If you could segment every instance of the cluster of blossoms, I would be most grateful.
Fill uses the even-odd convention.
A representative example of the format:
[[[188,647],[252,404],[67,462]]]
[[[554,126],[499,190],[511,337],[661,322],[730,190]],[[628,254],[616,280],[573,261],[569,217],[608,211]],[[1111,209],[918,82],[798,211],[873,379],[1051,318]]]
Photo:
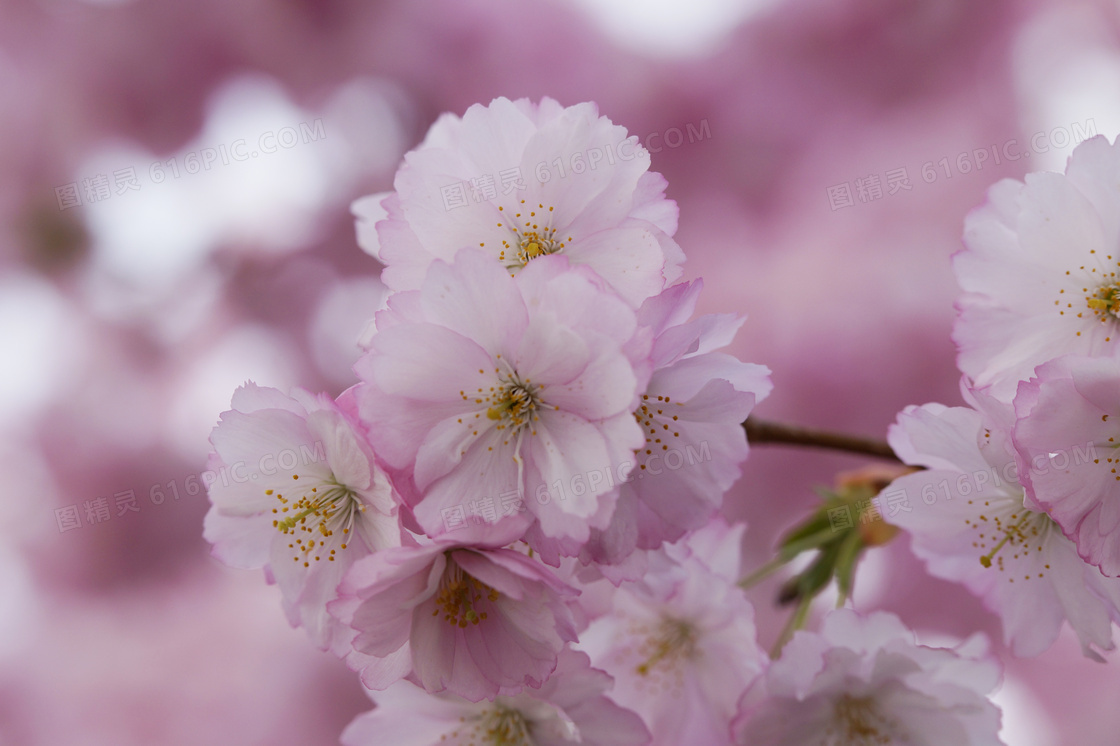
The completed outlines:
[[[904,410],[888,436],[898,457],[925,470],[898,479],[886,492],[914,495],[913,508],[891,519],[912,534],[912,546],[934,575],[963,583],[1001,617],[1006,641],[1016,655],[1034,656],[1048,649],[1067,620],[1090,658],[1114,647],[1111,624],[1120,618],[1120,395],[1120,146],[1097,136],[1076,147],[1065,173],[1030,173],[1024,182],[1006,179],[990,188],[987,202],[966,219],[965,249],[954,257],[954,268],[963,290],[954,331],[966,408],[929,404]]]
[[[218,558],[235,567],[260,568],[279,587],[289,619],[356,671],[377,707],[344,731],[344,744],[551,746],[912,743],[997,744],[998,713],[986,698],[999,676],[972,643],[956,651],[921,647],[894,616],[833,612],[819,635],[800,632],[775,663],[759,650],[751,606],[740,587],[743,526],[729,526],[717,515],[725,493],[739,477],[748,449],[743,421],[771,389],[768,370],[717,351],[730,343],[742,320],[725,314],[692,318],[702,283],[679,281],[684,255],[673,239],[678,214],[646,152],[591,104],[497,100],[438,120],[395,175],[394,191],[355,202],[359,244],[384,265],[382,279],[392,292],[364,336],[356,383],[338,398],[243,385],[212,434],[211,469],[233,477],[212,484],[205,534]],[[536,164],[593,152],[613,154],[545,182],[532,181]],[[442,199],[447,185],[477,184],[487,174],[516,175],[452,208]]]

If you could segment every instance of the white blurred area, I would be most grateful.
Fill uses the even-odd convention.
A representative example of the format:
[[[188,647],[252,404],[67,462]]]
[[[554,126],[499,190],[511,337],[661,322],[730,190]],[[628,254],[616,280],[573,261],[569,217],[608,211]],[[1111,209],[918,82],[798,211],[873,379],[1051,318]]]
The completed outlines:
[[[0,499],[0,659],[0,685],[21,679],[18,697],[0,705],[0,746],[26,742],[2,725],[9,712],[20,709],[41,743],[89,743],[273,743],[292,726],[278,723],[275,713],[319,706],[305,690],[326,667],[325,658],[283,619],[276,592],[255,573],[215,572],[200,549],[192,569],[155,591],[129,577],[109,592],[98,586],[110,573],[143,575],[155,554],[136,538],[154,530],[171,557],[184,546],[175,518],[197,510],[197,504],[150,503],[144,461],[161,458],[159,482],[176,477],[176,462],[204,470],[210,432],[237,387],[248,380],[284,389],[326,380],[341,388],[358,353],[357,340],[386,295],[371,259],[365,276],[339,277],[322,256],[295,259],[294,254],[345,241],[362,258],[354,238],[347,206],[373,183],[387,186],[412,134],[412,104],[399,85],[374,77],[355,78],[334,87],[310,105],[299,105],[276,80],[254,74],[230,79],[210,96],[199,133],[175,152],[154,154],[127,140],[104,141],[68,177],[75,183],[104,173],[113,192],[61,215],[82,224],[90,240],[86,258],[53,277],[16,264],[0,266],[0,471],[6,475]],[[256,315],[237,279],[248,265],[299,285],[316,281],[308,315],[284,313],[284,299]],[[139,491],[139,515],[113,514],[109,522],[93,527],[88,501],[129,488]],[[116,191],[115,172],[132,168],[140,189]],[[75,508],[80,528],[63,534],[57,510]],[[16,241],[21,234],[0,214],[0,242]],[[99,589],[86,595],[69,592],[68,582]],[[168,740],[149,736],[153,729],[176,734]],[[307,719],[310,734],[327,715]],[[198,516],[184,530],[198,536]],[[305,359],[310,333],[315,361]]]
[[[341,86],[320,112],[298,108],[276,81],[259,75],[233,79],[211,96],[201,133],[176,153],[157,157],[127,144],[108,144],[81,167],[80,174],[107,174],[134,167],[141,188],[90,204],[87,211],[95,258],[90,291],[96,307],[130,312],[204,271],[209,255],[220,246],[253,253],[288,253],[305,247],[317,237],[324,212],[352,201],[355,182],[369,175],[390,172],[405,149],[405,136],[399,112],[401,96],[389,84],[357,79]]]
[[[1071,130],[1074,124],[1092,123],[1094,132],[1114,140],[1120,132],[1120,53],[1116,49],[1113,26],[1116,20],[1100,3],[1070,3],[1052,7],[1031,20],[1021,31],[1015,45],[1013,60],[1017,93],[1021,101],[1022,132],[1028,136],[1045,131],[1049,136],[1038,141],[1049,149],[1044,152],[1032,152],[1028,170],[1063,171],[1075,144],[1071,143],[1065,147],[1051,147],[1049,134],[1057,128]]]
[[[15,273],[0,278],[0,357],[4,361],[0,368],[0,435],[21,431],[45,405],[75,383],[66,379],[65,372],[81,366],[86,346],[82,329],[84,323],[78,310],[53,284],[29,273]]]
[[[674,0],[569,0],[587,15],[607,35],[620,46],[640,54],[674,58],[702,57],[720,49],[736,29],[753,16],[777,4],[781,0],[695,0],[685,3]]]
[[[1028,686],[1016,676],[1005,674],[999,690],[991,697],[1002,713],[1001,729],[999,734],[1003,742],[1011,746],[1052,746],[1058,742],[1058,735],[1044,705]]]
[[[72,174],[76,183],[102,173],[109,178],[111,196],[90,202],[83,192],[82,214],[90,239],[90,259],[68,293],[31,273],[12,273],[0,280],[0,429],[15,435],[55,402],[103,423],[105,442],[148,444],[152,436],[190,462],[204,458],[208,433],[236,387],[248,380],[286,389],[306,378],[291,333],[303,333],[244,321],[223,307],[230,271],[214,260],[218,251],[267,263],[312,246],[373,178],[388,183],[407,145],[412,105],[397,84],[374,78],[355,78],[335,87],[317,108],[299,107],[277,81],[257,74],[233,78],[211,95],[200,132],[175,153],[153,154],[128,141],[105,142]],[[303,324],[315,337],[315,355],[324,375],[341,386],[357,354],[356,340],[385,296],[378,280],[373,276],[346,281],[321,301],[319,314]],[[99,339],[99,329],[138,329],[161,349],[168,371],[158,379],[117,359],[116,339]],[[117,191],[116,173],[132,168],[139,188]]]
[[[203,457],[208,446],[207,439],[220,413],[229,409],[232,392],[247,381],[277,388],[285,392],[301,383],[303,373],[298,358],[291,350],[292,344],[283,332],[255,324],[240,324],[222,335],[195,358],[186,356],[171,387],[175,392],[165,425],[165,436],[170,446],[185,459],[196,461]]]

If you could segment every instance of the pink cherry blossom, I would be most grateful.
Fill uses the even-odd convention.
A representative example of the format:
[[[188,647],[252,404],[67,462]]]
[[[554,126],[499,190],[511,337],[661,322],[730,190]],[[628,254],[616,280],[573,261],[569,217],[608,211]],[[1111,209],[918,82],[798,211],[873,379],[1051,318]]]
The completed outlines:
[[[1120,146],[1098,136],[1081,143],[1071,155],[1065,174],[1046,172],[1028,174],[1024,183],[1006,178],[989,189],[987,202],[967,216],[964,238],[967,249],[954,256],[954,269],[964,293],[958,303],[958,318],[952,334],[959,348],[958,366],[980,387],[992,386],[994,395],[1010,401],[1020,380],[1028,380],[1037,365],[1071,352],[1103,357],[1120,355],[1120,207],[1120,195],[1114,185],[1120,174]]]
[[[290,623],[304,627],[321,648],[341,648],[350,633],[331,618],[326,609],[344,573],[357,559],[377,550],[401,544],[392,487],[378,466],[354,416],[353,404],[347,392],[338,402],[296,388],[290,397],[277,390],[248,383],[234,391],[231,410],[223,413],[211,436],[209,497],[213,505],[205,518],[204,537],[213,544],[213,555],[230,566],[242,568],[265,568],[269,581],[278,584]]]
[[[879,611],[864,617],[849,609],[837,609],[823,619],[820,633],[798,631],[743,699],[742,713],[735,723],[736,742],[745,746],[830,746],[834,744],[911,744],[915,746],[999,746],[1000,712],[987,697],[1001,677],[998,662],[986,656],[987,642],[978,634],[955,649],[931,648],[915,644],[914,636],[895,615]]]
[[[1040,505],[1076,544],[1081,557],[1110,577],[1120,576],[1120,458],[1116,450],[1120,440],[1120,359],[1071,356],[1040,366],[1031,382],[1021,383],[1014,404],[1018,418],[1012,435],[1020,457],[1020,473],[1028,496]]]
[[[613,686],[610,677],[591,667],[585,654],[566,649],[560,654],[556,672],[539,688],[476,703],[450,694],[433,695],[403,679],[372,697],[378,708],[355,719],[341,736],[344,746],[526,746],[562,746],[569,743],[587,746],[643,746],[651,741],[648,731],[637,715],[620,707],[604,694]]]
[[[644,436],[632,413],[649,378],[649,332],[638,326],[634,312],[585,267],[571,268],[563,255],[536,260],[513,278],[499,263],[479,251],[464,251],[450,265],[435,261],[421,290],[396,294],[377,318],[378,330],[355,369],[367,383],[358,393],[362,418],[373,425],[370,436],[378,453],[400,478],[395,481],[425,532],[436,535],[457,527],[473,505],[487,522],[528,509],[537,517],[543,535],[585,541],[592,525],[606,525],[618,486]]]
[[[561,648],[577,636],[567,600],[578,593],[558,579],[541,563],[503,545],[515,540],[519,530],[467,530],[456,537],[468,540],[468,544],[445,539],[421,546],[404,546],[374,553],[350,568],[339,589],[340,598],[329,606],[332,614],[357,631],[347,660],[370,689],[382,690],[406,676],[430,692],[448,691],[474,702],[521,691],[525,686],[540,687],[554,671]]]
[[[740,547],[745,526],[730,528],[718,520],[683,541],[664,550],[677,563],[675,567],[649,576],[642,583],[624,583],[614,593],[611,612],[596,619],[581,637],[579,646],[590,654],[593,664],[603,668],[616,679],[615,700],[642,715],[659,746],[716,746],[729,743],[729,726],[741,694],[762,668],[763,654],[757,646],[753,609],[736,582],[740,576]]]
[[[535,103],[497,98],[489,106],[473,105],[462,118],[446,113],[433,124],[421,146],[407,154],[394,182],[395,193],[366,197],[354,203],[360,245],[387,265],[382,278],[394,290],[416,289],[421,284],[428,266],[436,259],[451,261],[462,247],[481,247],[515,273],[537,257],[558,253],[569,257],[573,264],[587,264],[635,308],[679,276],[683,254],[671,237],[677,226],[677,205],[663,196],[667,181],[659,174],[649,171],[650,156],[625,129],[600,116],[593,102],[565,108],[549,97]]]
[[[742,424],[756,404],[767,396],[772,388],[767,367],[742,362],[732,356],[712,351],[728,344],[743,320],[732,315],[708,315],[689,322],[703,284],[698,281],[674,286],[645,302],[639,312],[639,321],[655,335],[652,357],[655,369],[635,415],[646,432],[645,444],[635,452],[637,470],[622,484],[610,527],[593,533],[583,559],[614,563],[624,560],[636,548],[649,550],[681,538],[687,531],[703,527],[721,504],[723,495],[741,475],[740,465],[747,457],[748,445]]]
[[[963,583],[1002,619],[1005,640],[1017,656],[1035,656],[1045,651],[1056,640],[1064,620],[1076,631],[1086,656],[1097,657],[1093,649],[1112,650],[1112,622],[1120,619],[1120,580],[1107,578],[1080,558],[1073,543],[1040,507],[1026,498],[1010,443],[1011,407],[982,392],[969,393],[978,409],[930,404],[905,409],[888,433],[891,446],[905,463],[926,468],[895,480],[879,497],[899,507],[888,520],[912,534],[912,548],[934,576]]]

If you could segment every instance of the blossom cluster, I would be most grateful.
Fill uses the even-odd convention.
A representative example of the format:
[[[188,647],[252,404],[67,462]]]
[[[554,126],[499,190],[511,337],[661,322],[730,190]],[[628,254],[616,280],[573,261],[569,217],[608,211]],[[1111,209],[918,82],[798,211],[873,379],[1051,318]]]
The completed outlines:
[[[702,283],[680,281],[684,254],[674,240],[678,212],[646,151],[589,103],[565,108],[548,98],[537,103],[499,99],[438,120],[396,173],[393,191],[356,201],[358,243],[385,266],[381,278],[392,292],[362,338],[355,384],[339,397],[244,384],[212,433],[211,469],[239,464],[245,479],[211,486],[205,533],[216,557],[235,567],[260,568],[279,588],[289,620],[356,671],[377,706],[343,733],[343,744],[716,745],[738,743],[810,743],[799,735],[812,723],[822,742],[920,742],[940,732],[959,744],[997,744],[998,713],[986,698],[999,676],[974,643],[955,651],[921,647],[894,616],[833,612],[820,635],[800,632],[775,664],[758,647],[752,609],[739,584],[745,526],[727,525],[718,513],[749,452],[743,422],[770,390],[769,370],[723,353],[743,320],[730,314],[693,317]],[[634,157],[603,160],[545,181],[514,179],[451,211],[444,205],[444,188],[489,174],[532,173],[532,165],[577,153],[626,151]]]
[[[934,575],[963,583],[1001,617],[1006,641],[1016,655],[1033,657],[1051,646],[1066,621],[1077,634],[1086,655],[1099,659],[1099,650],[1113,650],[1112,623],[1120,618],[1120,343],[1120,145],[1097,136],[1076,147],[1064,173],[1030,173],[1023,182],[1006,178],[989,189],[987,202],[967,216],[963,250],[954,257],[954,269],[962,289],[954,331],[966,408],[932,404],[904,409],[890,432],[890,443],[902,460],[925,470],[899,478],[885,493],[920,495],[914,509],[893,519],[912,535],[912,546]]]

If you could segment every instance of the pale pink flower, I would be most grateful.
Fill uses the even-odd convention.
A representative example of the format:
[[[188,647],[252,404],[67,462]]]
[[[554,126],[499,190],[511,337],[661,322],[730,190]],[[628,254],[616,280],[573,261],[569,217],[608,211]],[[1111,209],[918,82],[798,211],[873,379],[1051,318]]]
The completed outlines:
[[[798,631],[743,699],[742,713],[735,723],[736,742],[745,746],[831,746],[843,744],[904,744],[918,746],[1001,746],[999,709],[986,697],[1001,679],[998,662],[986,656],[987,641],[981,636],[974,636],[955,649],[934,648],[917,645],[913,635],[895,615],[879,611],[863,617],[849,609],[837,609],[823,619],[820,633]]]
[[[639,311],[638,320],[654,334],[652,361],[655,368],[635,416],[645,431],[645,444],[635,452],[636,469],[622,485],[609,528],[593,532],[583,557],[587,561],[616,563],[626,559],[635,548],[648,550],[681,538],[686,532],[704,526],[721,505],[724,494],[741,475],[740,467],[749,452],[743,424],[755,405],[770,393],[772,386],[766,366],[750,364],[714,350],[728,345],[744,319],[731,315],[706,315],[690,322],[703,282],[677,284],[645,302]]]
[[[540,687],[554,671],[561,648],[577,636],[567,600],[578,593],[555,577],[543,564],[503,545],[516,540],[518,531],[476,529],[462,531],[457,537],[468,543],[444,539],[422,546],[404,546],[374,553],[353,566],[339,587],[340,598],[330,605],[331,614],[357,631],[347,663],[360,671],[364,685],[380,691],[406,676],[430,692],[447,691],[473,701],[520,692],[525,686]]]
[[[372,696],[377,708],[355,719],[342,734],[343,746],[560,746],[571,743],[586,746],[643,746],[650,742],[650,735],[638,715],[620,707],[604,694],[613,686],[609,675],[591,668],[586,654],[565,649],[560,655],[556,672],[539,688],[476,703],[450,694],[430,694],[405,679]]]
[[[586,541],[591,525],[605,526],[617,494],[616,476],[645,438],[632,413],[649,377],[649,332],[638,327],[634,312],[585,267],[570,268],[565,257],[542,257],[514,277],[483,252],[468,250],[449,265],[437,260],[420,290],[396,294],[377,318],[378,330],[355,370],[368,383],[358,393],[363,420],[372,424],[370,436],[378,453],[400,478],[396,482],[424,530],[431,536],[458,527],[464,515],[491,523],[527,509],[536,515],[544,535]]]
[[[741,542],[745,526],[730,528],[716,520],[684,541],[664,550],[678,565],[648,576],[642,583],[624,583],[614,592],[611,612],[597,618],[581,636],[579,647],[591,654],[592,662],[614,676],[616,683],[614,699],[642,716],[654,735],[654,744],[666,746],[716,746],[729,743],[729,726],[741,694],[762,668],[764,655],[757,644],[753,609],[739,586]]]
[[[1005,640],[1017,656],[1035,656],[1050,648],[1066,619],[1079,637],[1086,656],[1099,657],[1092,649],[1112,650],[1112,621],[1120,619],[1120,580],[1107,578],[1080,558],[1073,543],[1038,505],[1025,498],[1010,440],[1011,407],[981,392],[965,392],[978,409],[930,404],[905,409],[888,433],[891,446],[905,463],[926,468],[895,480],[879,497],[885,518],[912,534],[911,547],[934,576],[963,583],[1002,619]]]
[[[428,266],[437,258],[450,262],[463,247],[481,247],[514,273],[539,256],[562,253],[575,264],[587,264],[635,308],[679,276],[683,253],[671,237],[677,226],[677,205],[663,196],[667,181],[659,174],[649,171],[650,155],[625,129],[600,116],[593,102],[565,108],[547,97],[538,104],[497,98],[489,106],[473,105],[462,118],[446,113],[433,124],[421,146],[407,154],[394,182],[395,193],[368,196],[354,203],[360,245],[387,265],[382,278],[393,290],[415,289],[421,285]]]
[[[1070,352],[1102,357],[1120,355],[1120,194],[1114,186],[1120,175],[1120,146],[1098,136],[1081,143],[1071,155],[1065,174],[1043,172],[1026,175],[1025,183],[1006,178],[989,189],[987,202],[966,218],[964,240],[967,248],[954,256],[954,269],[963,291],[953,335],[959,349],[958,366],[979,387],[991,387],[995,396],[1010,401],[1018,382],[1030,378],[1036,366]]]
[[[1013,404],[1018,417],[1012,436],[1020,457],[1020,477],[1029,497],[1039,504],[1076,544],[1081,557],[1110,577],[1120,576],[1120,436],[1120,359],[1068,356],[1039,367],[1033,380],[1021,384]]]
[[[335,623],[326,610],[344,573],[359,558],[386,547],[399,545],[401,538],[392,488],[360,431],[348,392],[336,403],[326,396],[295,389],[290,397],[277,390],[248,383],[234,391],[231,410],[223,413],[210,438],[214,448],[209,461],[209,495],[212,505],[205,519],[204,538],[213,544],[213,556],[236,568],[265,568],[267,579],[280,587],[287,616],[293,626],[303,626],[321,648],[344,646],[349,631]]]

